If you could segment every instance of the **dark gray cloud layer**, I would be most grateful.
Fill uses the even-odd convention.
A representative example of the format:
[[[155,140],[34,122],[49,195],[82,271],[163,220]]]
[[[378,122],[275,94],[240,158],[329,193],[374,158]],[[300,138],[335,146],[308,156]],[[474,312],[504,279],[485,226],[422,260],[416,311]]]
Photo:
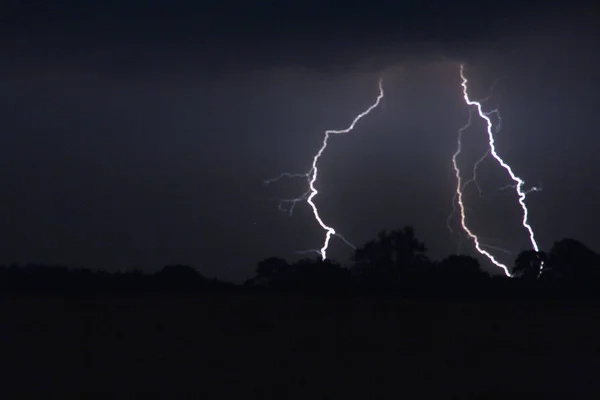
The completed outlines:
[[[376,68],[410,59],[447,57],[465,60],[484,51],[493,52],[531,34],[539,34],[559,28],[586,29],[593,25],[592,7],[571,2],[527,0],[491,1],[364,1],[303,1],[283,0],[267,2],[216,1],[194,2],[125,1],[85,2],[63,0],[55,2],[21,1],[7,7],[3,19],[5,51],[17,58],[40,57],[99,65],[103,68],[135,67],[149,62],[160,65],[193,63],[194,67],[209,71],[236,70],[277,65],[302,65],[318,69]]]

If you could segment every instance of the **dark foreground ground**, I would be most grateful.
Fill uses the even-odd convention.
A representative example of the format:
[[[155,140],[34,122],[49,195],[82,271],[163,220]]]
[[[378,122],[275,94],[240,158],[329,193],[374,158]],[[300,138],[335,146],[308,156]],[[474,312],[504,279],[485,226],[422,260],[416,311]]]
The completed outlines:
[[[60,389],[74,393],[113,392],[128,398],[131,393],[158,392],[170,398],[177,393],[193,392],[207,398],[254,399],[270,398],[283,399],[404,398],[437,393],[437,398],[503,398],[516,393],[579,393],[588,398],[598,398],[600,363],[600,311],[594,307],[570,306],[405,300],[389,297],[313,297],[246,294],[206,296],[170,296],[38,298],[14,296],[0,299],[2,392],[14,394],[15,389],[25,392]]]

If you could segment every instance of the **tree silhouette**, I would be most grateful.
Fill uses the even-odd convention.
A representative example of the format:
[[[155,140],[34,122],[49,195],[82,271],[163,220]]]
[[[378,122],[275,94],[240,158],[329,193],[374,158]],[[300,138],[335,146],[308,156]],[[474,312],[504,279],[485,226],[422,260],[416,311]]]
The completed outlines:
[[[513,275],[517,278],[528,280],[534,280],[539,278],[542,261],[546,265],[548,260],[546,254],[542,252],[537,252],[534,250],[525,250],[518,254],[515,260],[513,270]]]
[[[207,279],[191,266],[183,265],[171,265],[165,267],[155,275],[155,281],[160,288],[176,290],[187,290],[199,288]]]
[[[378,234],[378,238],[376,240],[372,240],[366,243],[363,247],[356,250],[353,257],[354,261],[361,265],[373,265],[386,266],[390,267],[392,264],[392,250],[391,241],[387,232],[383,231]]]
[[[554,298],[562,295],[566,299],[590,299],[595,293],[590,286],[600,282],[600,256],[578,240],[566,238],[555,242],[548,253],[527,250],[519,253],[514,262],[513,274],[517,279],[508,279],[504,276],[491,277],[481,269],[477,258],[461,255],[451,255],[438,262],[431,261],[427,256],[427,247],[416,236],[415,231],[410,225],[401,229],[380,231],[375,238],[356,250],[350,268],[345,268],[333,260],[303,259],[291,263],[282,258],[270,257],[257,263],[254,277],[246,281],[245,286],[259,290],[272,288],[280,290],[325,292],[360,288],[372,291],[392,290],[403,295],[448,296],[477,295],[508,296],[521,295],[536,298],[547,295]],[[67,293],[71,294],[114,293],[199,292],[221,290],[243,290],[239,285],[206,278],[190,265],[168,265],[154,275],[137,270],[125,272],[109,272],[55,265],[28,264],[24,266],[14,265],[0,267],[0,293]],[[541,262],[544,262],[544,272],[538,280]]]
[[[273,285],[289,279],[292,271],[291,265],[284,259],[277,257],[270,257],[259,262],[258,262],[256,270],[256,275],[253,279],[249,280],[248,285]]]
[[[481,269],[479,261],[473,257],[465,255],[450,255],[441,261],[437,266],[438,273],[445,281],[450,280],[464,282],[480,282],[489,278],[489,274]]]
[[[402,275],[410,275],[416,271],[425,272],[430,263],[426,255],[427,249],[424,243],[416,239],[414,227],[407,226],[402,229],[388,231],[384,230],[379,232],[376,240],[369,241],[363,247],[356,250],[353,259],[355,263],[355,275],[361,281],[370,285],[385,286],[394,286],[399,280]]]
[[[155,275],[161,279],[170,280],[178,280],[182,281],[189,280],[195,280],[203,278],[199,272],[191,266],[183,265],[167,265]]]
[[[364,262],[374,264],[396,266],[396,267],[405,268],[415,265],[423,264],[429,262],[426,255],[427,249],[425,244],[416,238],[414,227],[408,226],[404,228],[396,230],[379,232],[377,239],[369,242],[362,248],[357,249],[354,256],[354,260],[359,263]]]
[[[577,240],[566,238],[554,243],[549,252],[548,257],[548,269],[552,276],[573,282],[577,281],[584,282],[587,280],[596,280],[600,277],[599,262],[599,256],[585,245]]]
[[[256,276],[246,282],[246,286],[252,286],[267,287],[279,289],[305,289],[309,290],[313,289],[324,290],[328,289],[335,290],[341,288],[347,288],[351,282],[351,277],[348,270],[342,267],[337,263],[331,260],[311,259],[302,259],[290,265],[286,260],[276,257],[271,257],[261,261],[257,265]]]
[[[343,268],[337,263],[328,259],[324,260],[320,259],[302,259],[292,265],[294,281],[298,282],[299,286],[310,289],[316,289],[320,290],[329,289],[333,290],[347,287],[350,283],[350,275],[347,269]]]

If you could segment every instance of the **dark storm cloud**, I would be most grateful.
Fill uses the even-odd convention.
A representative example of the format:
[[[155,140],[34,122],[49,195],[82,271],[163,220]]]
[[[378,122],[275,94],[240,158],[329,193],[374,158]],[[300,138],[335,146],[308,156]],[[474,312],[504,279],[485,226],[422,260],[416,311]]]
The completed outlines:
[[[482,52],[490,52],[533,32],[552,29],[561,24],[576,24],[586,12],[570,4],[568,10],[557,1],[516,0],[504,1],[384,1],[303,1],[282,0],[269,2],[218,1],[211,2],[111,1],[95,2],[63,1],[51,2],[29,1],[13,2],[3,15],[5,54],[24,59],[40,57],[68,62],[89,63],[100,69],[122,71],[129,66],[135,69],[141,64],[188,66],[214,72],[287,65],[304,66],[320,69],[378,68],[399,62],[446,57],[463,60]]]

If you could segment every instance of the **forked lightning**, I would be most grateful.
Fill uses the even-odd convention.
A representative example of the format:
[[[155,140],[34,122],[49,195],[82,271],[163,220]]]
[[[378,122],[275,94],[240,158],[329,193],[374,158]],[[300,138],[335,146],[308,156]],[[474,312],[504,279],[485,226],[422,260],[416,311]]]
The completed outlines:
[[[294,178],[299,177],[307,178],[309,190],[299,197],[294,199],[288,199],[281,201],[292,204],[288,210],[291,214],[296,203],[305,200],[311,206],[315,218],[319,224],[326,232],[325,240],[321,248],[318,252],[324,261],[327,257],[327,250],[332,236],[335,235],[341,238],[350,247],[355,248],[353,245],[331,227],[324,223],[314,202],[315,196],[319,193],[315,186],[318,176],[318,163],[326,148],[331,135],[346,134],[352,131],[357,123],[379,105],[384,96],[381,78],[378,83],[379,93],[374,103],[366,110],[356,116],[348,128],[341,130],[326,130],[322,145],[314,157],[312,163],[311,169],[306,173],[302,174],[282,173],[278,177],[265,181],[266,185],[286,177]]]
[[[518,196],[518,201],[523,211],[522,225],[528,233],[532,247],[536,252],[540,251],[532,228],[528,222],[528,210],[525,202],[527,191],[523,190],[524,181],[514,173],[511,167],[497,154],[493,131],[493,124],[489,116],[492,113],[486,113],[482,110],[482,106],[481,102],[470,99],[467,86],[468,81],[465,76],[464,71],[464,65],[460,65],[460,74],[462,81],[461,85],[463,89],[463,97],[467,105],[474,106],[480,117],[486,121],[489,147],[489,152],[500,165],[507,171],[511,178],[515,183],[514,187]],[[501,268],[507,276],[511,276],[508,268],[493,257],[490,253],[483,249],[478,237],[470,231],[466,224],[465,207],[462,199],[464,186],[462,184],[460,174],[456,160],[461,151],[461,137],[462,133],[470,123],[470,118],[469,123],[459,131],[458,149],[454,154],[452,160],[457,180],[456,195],[460,210],[461,218],[461,224],[466,233],[473,241],[477,250],[488,258],[495,265]],[[540,275],[543,268],[543,263],[540,264]]]

